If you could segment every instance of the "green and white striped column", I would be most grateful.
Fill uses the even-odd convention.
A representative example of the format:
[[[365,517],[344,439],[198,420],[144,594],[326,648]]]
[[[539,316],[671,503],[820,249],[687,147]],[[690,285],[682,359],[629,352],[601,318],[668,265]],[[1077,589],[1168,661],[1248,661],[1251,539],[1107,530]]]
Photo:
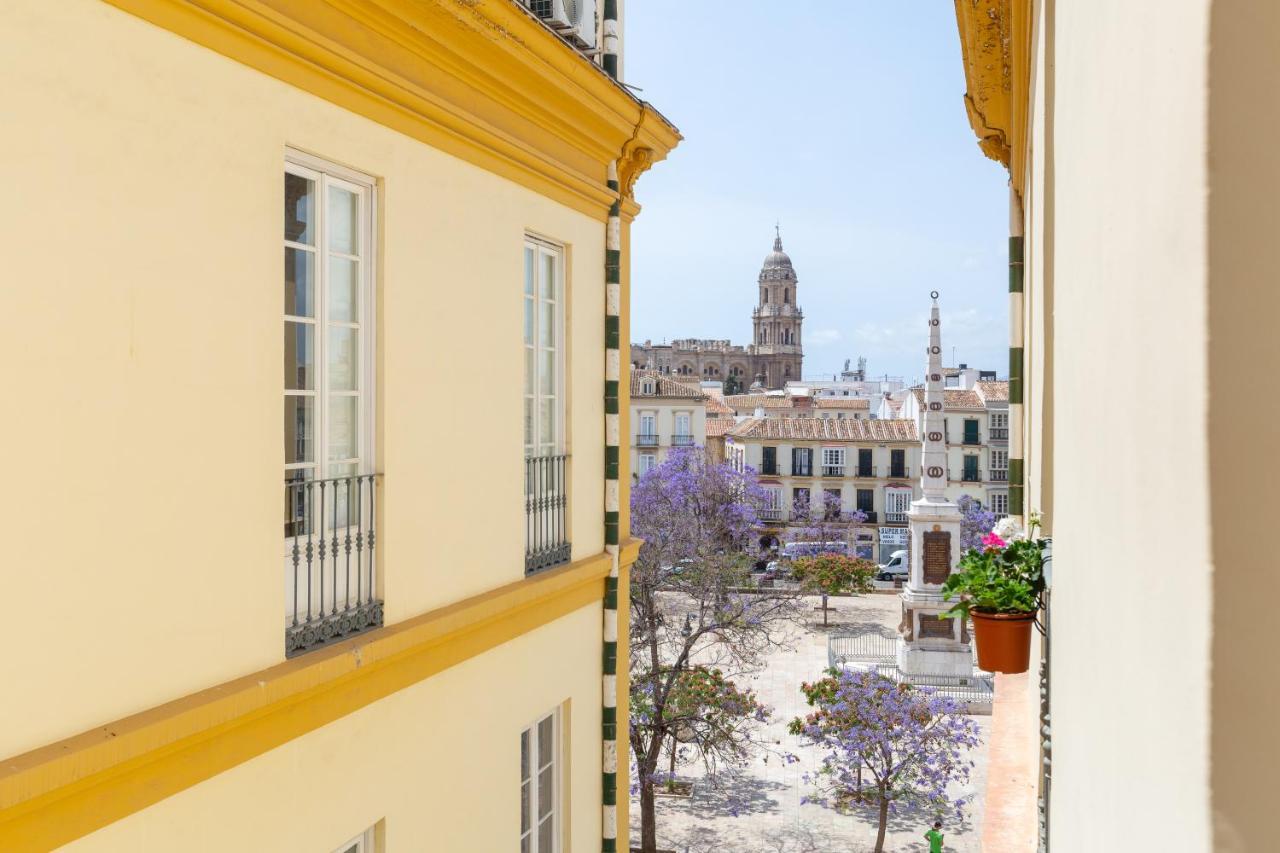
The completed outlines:
[[[1024,239],[1021,233],[1021,207],[1015,195],[1011,202],[1013,213],[1013,229],[1016,233],[1009,237],[1009,293],[1010,299],[1009,404],[1008,510],[1010,515],[1021,516],[1026,512],[1025,500],[1023,426],[1024,382]]]
[[[620,345],[621,288],[620,283],[621,247],[621,202],[617,166],[616,160],[608,165],[607,187],[614,196],[608,215],[605,239],[605,277],[606,299],[605,332],[605,528],[604,532],[605,548],[611,559],[610,573],[606,580],[603,610],[602,702],[602,853],[617,853],[618,823],[617,797],[618,793],[618,605],[620,525],[620,392],[621,370]],[[618,38],[617,0],[605,0],[602,30],[602,66],[612,79],[618,79]]]

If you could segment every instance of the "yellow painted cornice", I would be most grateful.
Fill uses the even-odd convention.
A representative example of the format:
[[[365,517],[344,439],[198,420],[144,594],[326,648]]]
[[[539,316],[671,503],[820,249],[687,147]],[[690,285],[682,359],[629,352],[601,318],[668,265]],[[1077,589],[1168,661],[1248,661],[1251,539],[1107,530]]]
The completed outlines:
[[[278,79],[517,182],[603,220],[613,199],[605,186],[607,164],[623,155],[628,144],[649,149],[650,163],[663,159],[681,138],[673,126],[511,0],[103,0],[145,20]]]
[[[47,851],[83,836],[417,682],[581,608],[603,600],[604,580],[611,568],[610,556],[602,553],[396,624],[371,632],[0,762],[0,851]],[[626,566],[635,560],[641,542],[631,539],[622,545],[621,562]]]
[[[1029,91],[1030,27],[1031,8],[1028,0],[954,0],[966,83],[965,106],[970,124],[984,154],[1009,168],[1012,185],[1021,194],[1024,185]]]

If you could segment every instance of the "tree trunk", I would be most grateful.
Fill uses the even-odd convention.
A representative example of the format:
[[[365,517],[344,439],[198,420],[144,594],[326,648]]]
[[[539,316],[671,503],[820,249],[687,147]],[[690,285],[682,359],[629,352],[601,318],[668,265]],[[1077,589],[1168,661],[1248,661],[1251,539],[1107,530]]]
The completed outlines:
[[[823,593],[822,599],[823,623],[824,627],[828,626],[828,596]]]
[[[650,776],[647,781],[642,777],[640,783],[641,839],[640,850],[644,853],[657,853],[655,800],[652,777]]]
[[[887,826],[887,821],[889,802],[883,789],[881,789],[879,800],[879,822],[876,843],[873,853],[883,853]]]
[[[675,789],[675,777],[677,754],[677,740],[673,732],[671,740],[670,771],[668,783],[668,792],[674,793]]]

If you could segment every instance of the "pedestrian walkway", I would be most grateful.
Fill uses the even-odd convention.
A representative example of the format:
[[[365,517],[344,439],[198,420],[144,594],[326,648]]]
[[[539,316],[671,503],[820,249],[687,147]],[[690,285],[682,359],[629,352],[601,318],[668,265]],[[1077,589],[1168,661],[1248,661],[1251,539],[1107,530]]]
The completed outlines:
[[[775,709],[766,732],[775,754],[755,757],[745,769],[722,778],[719,789],[699,780],[692,798],[659,798],[657,806],[659,846],[680,853],[855,853],[874,850],[877,816],[869,806],[848,815],[825,806],[801,801],[814,790],[802,781],[803,774],[816,770],[822,754],[786,731],[788,721],[809,711],[799,690],[800,682],[819,679],[827,665],[827,635],[832,630],[893,630],[900,617],[897,597],[872,595],[831,600],[838,611],[832,614],[830,627],[823,629],[820,614],[810,608],[811,620],[793,631],[790,650],[774,652],[765,670],[749,681],[764,703]],[[973,717],[982,729],[984,744],[970,753],[977,766],[965,793],[976,797],[962,824],[951,820],[944,828],[947,851],[975,853],[981,849],[982,796],[986,781],[986,738],[990,717]],[[891,814],[886,851],[926,851],[923,835],[933,818],[922,814]],[[639,838],[637,801],[632,808],[632,840]],[[794,753],[800,760],[794,763],[783,762],[781,753]],[[679,775],[697,778],[699,768],[683,769]]]

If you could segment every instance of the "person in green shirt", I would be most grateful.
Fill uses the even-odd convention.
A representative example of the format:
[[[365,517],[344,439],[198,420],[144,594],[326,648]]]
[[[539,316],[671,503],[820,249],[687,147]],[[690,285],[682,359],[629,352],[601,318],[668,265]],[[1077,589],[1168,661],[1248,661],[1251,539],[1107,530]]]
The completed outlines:
[[[942,853],[944,837],[940,830],[942,825],[941,821],[935,821],[931,830],[927,831],[924,836],[929,843],[929,849],[930,853]]]

